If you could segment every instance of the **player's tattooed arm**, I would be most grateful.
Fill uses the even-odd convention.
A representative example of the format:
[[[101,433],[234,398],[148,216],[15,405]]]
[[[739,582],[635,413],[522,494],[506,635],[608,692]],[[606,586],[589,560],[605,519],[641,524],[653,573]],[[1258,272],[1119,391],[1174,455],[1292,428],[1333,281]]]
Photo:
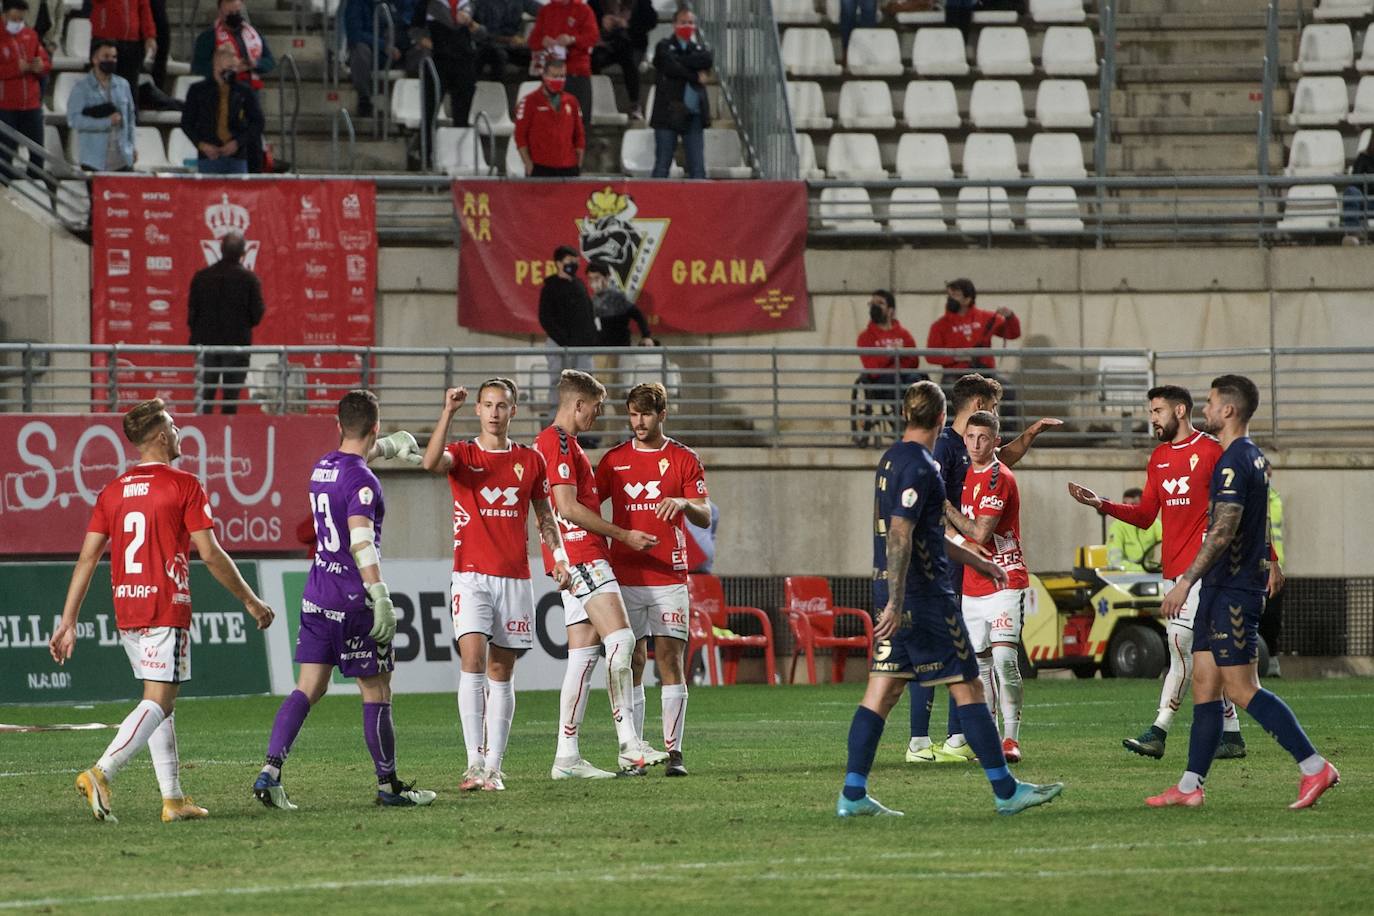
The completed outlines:
[[[558,522],[548,498],[533,498],[530,503],[534,512],[541,540],[556,557],[552,576],[561,590],[570,584],[570,572]]]
[[[976,519],[969,519],[947,500],[944,506],[944,514],[947,527],[952,528],[964,537],[978,544],[985,544],[989,542],[1002,514],[980,516]]]
[[[905,592],[905,583],[911,557],[914,527],[912,520],[899,516],[893,516],[889,521],[886,543],[886,571],[889,597],[888,604],[881,611],[874,627],[874,640],[880,641],[889,637],[897,630],[899,624],[901,600]]]
[[[427,444],[421,464],[424,469],[435,474],[447,474],[453,465],[453,460],[446,450],[448,430],[454,416],[466,400],[467,390],[463,387],[446,389],[444,403],[439,418]]]
[[[1242,505],[1235,503],[1214,503],[1212,507],[1212,521],[1201,548],[1186,572],[1180,577],[1161,603],[1161,612],[1166,618],[1173,619],[1181,613],[1193,584],[1216,562],[1236,537],[1243,510]]]

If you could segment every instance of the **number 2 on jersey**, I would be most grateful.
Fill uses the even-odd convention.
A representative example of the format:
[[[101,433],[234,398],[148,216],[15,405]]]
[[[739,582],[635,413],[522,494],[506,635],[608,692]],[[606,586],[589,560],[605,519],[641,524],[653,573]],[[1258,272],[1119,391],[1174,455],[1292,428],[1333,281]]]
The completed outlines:
[[[332,518],[332,513],[328,493],[316,493],[314,497],[317,525],[318,550],[331,552],[339,550],[340,540],[337,528]]]
[[[144,545],[146,538],[146,515],[140,511],[134,511],[124,515],[123,526],[123,532],[127,535],[132,535],[124,553],[124,566],[126,574],[139,574],[143,572],[143,563],[137,559],[138,550]]]

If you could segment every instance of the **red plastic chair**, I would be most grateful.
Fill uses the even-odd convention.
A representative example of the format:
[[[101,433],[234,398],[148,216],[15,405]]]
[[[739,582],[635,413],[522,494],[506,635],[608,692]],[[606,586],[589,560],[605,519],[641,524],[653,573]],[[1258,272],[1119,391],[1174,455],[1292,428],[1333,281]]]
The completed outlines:
[[[752,617],[758,620],[762,631],[761,635],[713,636],[714,644],[722,650],[724,684],[735,685],[740,654],[746,648],[763,648],[767,684],[776,685],[773,631],[770,620],[765,612],[758,608],[726,605],[721,580],[710,574],[694,574],[689,577],[689,600],[692,608],[703,613],[714,627],[729,629],[731,615]]]
[[[716,640],[713,633],[710,619],[701,611],[694,608],[689,611],[689,635],[687,651],[687,658],[689,665],[699,651],[705,650],[705,661],[709,682],[713,686],[720,686],[720,674],[717,667],[716,650]]]
[[[798,658],[805,656],[809,684],[817,684],[815,656],[817,650],[830,649],[832,653],[832,681],[836,683],[843,681],[846,660],[850,650],[863,650],[871,663],[873,640],[873,627],[871,617],[863,610],[835,606],[828,581],[819,576],[794,576],[785,578],[784,588],[785,607],[794,642],[794,649],[789,680],[794,683]],[[847,637],[834,635],[836,620],[843,615],[857,617],[862,623],[864,635]]]

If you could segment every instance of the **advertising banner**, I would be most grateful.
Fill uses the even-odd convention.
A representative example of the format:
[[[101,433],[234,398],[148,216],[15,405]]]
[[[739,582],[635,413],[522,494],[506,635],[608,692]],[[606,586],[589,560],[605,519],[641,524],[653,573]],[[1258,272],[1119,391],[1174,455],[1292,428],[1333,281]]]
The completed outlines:
[[[187,295],[194,272],[219,261],[221,239],[232,230],[243,234],[247,243],[243,264],[260,278],[267,312],[252,336],[257,345],[369,346],[374,343],[376,271],[375,186],[369,182],[306,180],[226,180],[101,176],[94,179],[92,194],[92,303],[91,342],[182,346],[188,343]],[[169,385],[189,382],[190,376],[173,368],[192,361],[153,354],[121,353],[122,368],[149,368],[121,384],[120,401],[134,401],[156,396],[185,402],[191,398],[190,389],[176,390]],[[302,364],[310,397],[325,397],[316,388],[331,377],[324,370],[346,368],[355,358],[316,353]]]
[[[556,268],[551,255],[560,244],[578,247],[585,262],[598,261],[608,266],[613,281],[644,312],[655,332],[728,334],[810,328],[811,320],[804,261],[807,223],[807,187],[801,182],[686,182],[620,180],[605,182],[455,182],[454,197],[461,228],[458,303],[459,325],[485,332],[539,334],[538,305],[541,284]]]
[[[7,608],[0,616],[0,703],[99,702],[142,697],[142,684],[134,675],[115,625],[109,563],[101,563],[96,570],[78,622],[78,636],[72,657],[60,667],[49,656],[48,641],[58,627],[73,563],[0,564],[0,593],[8,596]],[[222,588],[202,563],[192,562],[190,579],[193,608],[190,636],[191,681],[182,687],[180,696],[228,696],[270,692],[265,637],[240,603]],[[256,563],[240,562],[238,566],[249,586],[258,588]]]
[[[209,494],[217,537],[227,551],[296,552],[303,548],[295,537],[296,526],[308,515],[308,481],[316,459],[338,445],[337,425],[332,418],[320,416],[273,417],[259,414],[232,416],[215,415],[179,417],[182,456],[174,466],[197,475]],[[77,554],[99,490],[139,458],[124,437],[119,416],[0,414],[0,554]]]

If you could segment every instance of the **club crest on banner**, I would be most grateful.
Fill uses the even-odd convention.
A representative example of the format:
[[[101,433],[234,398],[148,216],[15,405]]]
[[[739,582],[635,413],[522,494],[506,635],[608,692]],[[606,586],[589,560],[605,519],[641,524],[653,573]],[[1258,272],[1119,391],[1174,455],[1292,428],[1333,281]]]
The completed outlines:
[[[221,243],[223,238],[231,232],[236,231],[245,236],[246,248],[242,263],[248,270],[254,270],[260,243],[256,240],[247,240],[246,235],[251,223],[251,217],[248,208],[231,202],[226,192],[220,202],[206,207],[204,215],[204,223],[212,235],[212,239],[202,239],[200,243],[207,265],[213,265],[221,261]]]
[[[666,218],[641,218],[638,214],[638,207],[631,195],[617,193],[612,187],[607,186],[590,194],[586,203],[587,214],[576,222],[582,254],[590,262],[601,262],[609,268],[614,284],[633,300],[640,294],[669,228],[670,220]]]

